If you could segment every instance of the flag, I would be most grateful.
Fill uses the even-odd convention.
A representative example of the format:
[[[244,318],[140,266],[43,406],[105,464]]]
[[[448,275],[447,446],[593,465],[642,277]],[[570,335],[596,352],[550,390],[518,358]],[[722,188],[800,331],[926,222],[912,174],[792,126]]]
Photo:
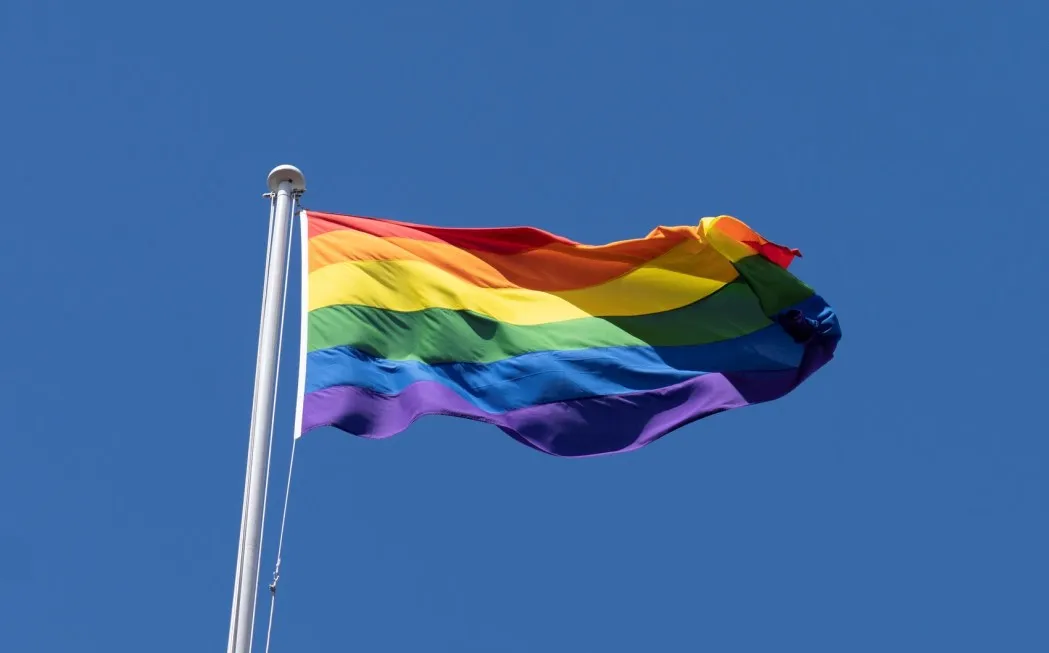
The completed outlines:
[[[589,456],[637,449],[690,422],[723,411],[777,399],[789,393],[832,357],[841,333],[831,306],[786,269],[800,252],[769,242],[733,216],[703,218],[697,225],[658,227],[643,238],[591,246],[531,227],[449,228],[304,210],[304,295],[308,318],[300,435],[324,425],[367,438],[384,438],[399,433],[422,415],[446,415],[490,423],[525,445],[556,456]]]

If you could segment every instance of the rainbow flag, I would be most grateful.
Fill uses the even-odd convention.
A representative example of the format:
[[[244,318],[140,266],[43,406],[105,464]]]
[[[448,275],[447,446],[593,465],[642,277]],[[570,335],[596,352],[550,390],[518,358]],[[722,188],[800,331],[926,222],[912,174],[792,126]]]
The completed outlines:
[[[588,456],[637,449],[688,423],[712,414],[783,397],[831,358],[841,334],[834,312],[820,296],[786,270],[798,252],[765,240],[739,220],[726,216],[702,219],[696,226],[659,227],[643,238],[596,246],[584,245],[535,228],[448,228],[310,211],[303,214],[307,341],[300,435],[323,425],[368,438],[384,438],[400,432],[422,415],[455,416],[493,424],[521,443],[557,456]]]

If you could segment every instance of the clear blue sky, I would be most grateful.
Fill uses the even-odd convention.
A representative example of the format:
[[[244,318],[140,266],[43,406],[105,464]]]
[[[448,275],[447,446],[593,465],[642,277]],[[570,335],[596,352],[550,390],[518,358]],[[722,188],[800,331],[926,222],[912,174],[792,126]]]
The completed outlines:
[[[780,402],[703,419],[640,452],[586,461],[541,456],[486,425],[433,417],[382,443],[322,430],[299,442],[273,651],[467,652],[722,652],[1049,651],[1049,430],[1045,426],[1047,282],[1049,4],[1042,2],[336,2],[176,3],[7,0],[0,9],[0,53],[4,62],[0,172],[6,195],[0,253],[3,347],[0,362],[0,634],[5,652],[171,652],[225,650],[252,389],[266,232],[265,175],[276,163],[295,163],[308,175],[307,207],[446,225],[537,225],[589,243],[639,236],[654,227],[727,212],[806,255],[793,269],[837,306],[845,332],[837,359]],[[281,494],[290,446],[294,369],[283,369],[273,494]],[[271,574],[276,530],[269,531],[262,574]]]

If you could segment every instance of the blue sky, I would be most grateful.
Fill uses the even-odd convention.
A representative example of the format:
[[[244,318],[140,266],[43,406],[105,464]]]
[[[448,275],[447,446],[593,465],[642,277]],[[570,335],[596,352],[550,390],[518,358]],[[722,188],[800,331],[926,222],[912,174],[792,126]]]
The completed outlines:
[[[356,650],[373,652],[986,651],[1047,651],[1049,517],[1044,397],[1049,149],[1046,28],[1049,6],[1041,2],[513,2],[87,3],[10,0],[0,6],[5,237],[0,238],[2,321],[0,493],[0,632],[8,651],[221,651],[226,642],[252,388],[266,232],[265,174],[277,163],[295,163],[308,175],[306,207],[457,226],[535,225],[592,243],[643,235],[653,227],[727,212],[806,255],[793,269],[837,307],[846,334],[835,360],[787,399],[694,423],[639,453],[580,461],[545,457],[480,424],[432,417],[379,444],[328,430],[311,433],[298,448],[273,651]],[[281,494],[290,446],[294,371],[290,355],[283,370],[272,494]],[[262,575],[271,574],[276,531],[268,531]]]

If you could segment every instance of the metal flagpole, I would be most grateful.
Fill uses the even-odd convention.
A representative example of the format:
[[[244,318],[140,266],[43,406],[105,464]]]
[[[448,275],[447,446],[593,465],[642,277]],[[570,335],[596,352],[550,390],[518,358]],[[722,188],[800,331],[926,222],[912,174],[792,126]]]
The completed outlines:
[[[297,199],[305,190],[305,178],[295,166],[283,165],[272,170],[268,177],[268,186],[271,192],[271,235],[267,253],[266,276],[263,289],[263,306],[260,327],[250,440],[241,528],[228,649],[228,653],[250,653],[258,588],[259,570],[272,425],[283,295],[291,223]]]

